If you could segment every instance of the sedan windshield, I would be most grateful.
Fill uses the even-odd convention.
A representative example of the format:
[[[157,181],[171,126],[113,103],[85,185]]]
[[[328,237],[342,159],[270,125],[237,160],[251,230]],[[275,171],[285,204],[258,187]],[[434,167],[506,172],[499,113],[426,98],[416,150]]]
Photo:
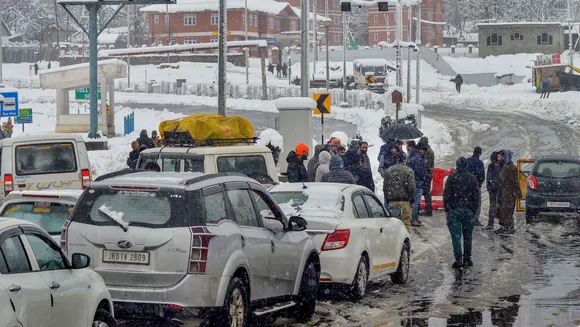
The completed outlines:
[[[557,178],[569,178],[580,177],[580,164],[576,162],[570,161],[554,161],[552,162],[545,162],[539,163],[536,169],[536,176],[548,178],[552,177]]]

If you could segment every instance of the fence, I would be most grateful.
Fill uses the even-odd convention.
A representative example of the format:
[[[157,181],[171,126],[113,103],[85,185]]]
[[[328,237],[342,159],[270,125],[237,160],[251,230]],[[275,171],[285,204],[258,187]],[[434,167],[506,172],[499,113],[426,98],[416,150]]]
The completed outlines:
[[[133,132],[134,130],[135,123],[134,122],[134,112],[132,112],[132,113],[124,117],[124,135],[127,135]]]

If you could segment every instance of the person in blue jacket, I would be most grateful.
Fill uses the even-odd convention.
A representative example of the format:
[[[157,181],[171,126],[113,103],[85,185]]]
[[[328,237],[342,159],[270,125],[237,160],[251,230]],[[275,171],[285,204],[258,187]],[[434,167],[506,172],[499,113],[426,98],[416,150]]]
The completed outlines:
[[[473,155],[467,159],[467,171],[476,177],[477,180],[480,187],[480,194],[481,192],[481,187],[485,181],[485,170],[483,162],[479,159],[482,153],[482,148],[478,146],[474,148]],[[480,202],[474,216],[474,220],[475,226],[483,226],[481,222],[480,223],[479,218],[481,211],[481,194],[479,200]]]
[[[426,170],[423,157],[421,155],[418,151],[417,146],[415,141],[407,141],[407,150],[408,154],[407,161],[407,166],[413,170],[415,177],[416,186],[415,200],[413,204],[411,222],[411,226],[415,227],[419,227],[423,225],[422,221],[419,220],[419,212],[421,199],[423,192],[424,187],[426,183],[427,177]]]

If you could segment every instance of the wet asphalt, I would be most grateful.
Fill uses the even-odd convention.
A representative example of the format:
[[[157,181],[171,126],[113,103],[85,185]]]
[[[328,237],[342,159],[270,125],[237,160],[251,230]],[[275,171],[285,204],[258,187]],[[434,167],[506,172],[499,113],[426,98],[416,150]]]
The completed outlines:
[[[443,213],[437,211],[433,217],[422,217],[425,226],[412,230],[413,253],[410,279],[406,285],[393,285],[390,280],[372,283],[365,298],[358,302],[352,302],[338,291],[326,292],[320,297],[314,319],[306,325],[297,324],[285,318],[265,319],[254,322],[254,326],[414,326],[470,326],[553,327],[580,326],[580,219],[576,216],[542,216],[534,227],[525,227],[523,213],[516,214],[516,233],[514,237],[503,237],[476,227],[473,237],[473,267],[459,270],[450,268],[453,258],[451,244]],[[578,155],[580,134],[565,124],[546,121],[532,116],[513,113],[496,112],[492,113],[442,107],[426,107],[425,116],[447,123],[452,130],[455,144],[455,153],[444,160],[443,168],[452,167],[458,155],[469,156],[476,144],[484,148],[483,159],[488,157],[493,150],[506,148],[514,150],[516,159],[563,153]],[[469,126],[470,120],[488,124],[498,129],[474,133]],[[481,222],[487,221],[488,199],[484,188]],[[143,322],[122,324],[122,326],[145,326]],[[248,118],[273,120],[273,116],[263,115],[269,118]],[[150,323],[146,326],[164,326],[158,323]],[[261,117],[262,113],[250,112]]]

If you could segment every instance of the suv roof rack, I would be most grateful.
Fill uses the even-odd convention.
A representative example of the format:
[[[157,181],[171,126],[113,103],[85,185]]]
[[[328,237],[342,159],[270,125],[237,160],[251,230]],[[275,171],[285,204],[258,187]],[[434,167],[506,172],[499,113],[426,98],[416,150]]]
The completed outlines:
[[[186,181],[185,180],[185,185],[187,186],[200,182],[210,179],[218,177],[234,176],[243,177],[248,177],[248,176],[241,173],[229,172],[227,173],[220,173],[206,174],[202,176],[196,177],[193,178]]]
[[[256,144],[259,137],[245,138],[234,138],[212,139],[197,140],[192,138],[188,132],[165,132],[164,138],[162,142],[164,147],[193,147],[216,146],[222,146],[231,145],[239,143]]]
[[[126,175],[134,173],[150,171],[151,170],[135,169],[127,168],[125,169],[105,174],[100,176],[95,179],[94,178],[94,182],[102,181],[108,179],[115,177]]]

